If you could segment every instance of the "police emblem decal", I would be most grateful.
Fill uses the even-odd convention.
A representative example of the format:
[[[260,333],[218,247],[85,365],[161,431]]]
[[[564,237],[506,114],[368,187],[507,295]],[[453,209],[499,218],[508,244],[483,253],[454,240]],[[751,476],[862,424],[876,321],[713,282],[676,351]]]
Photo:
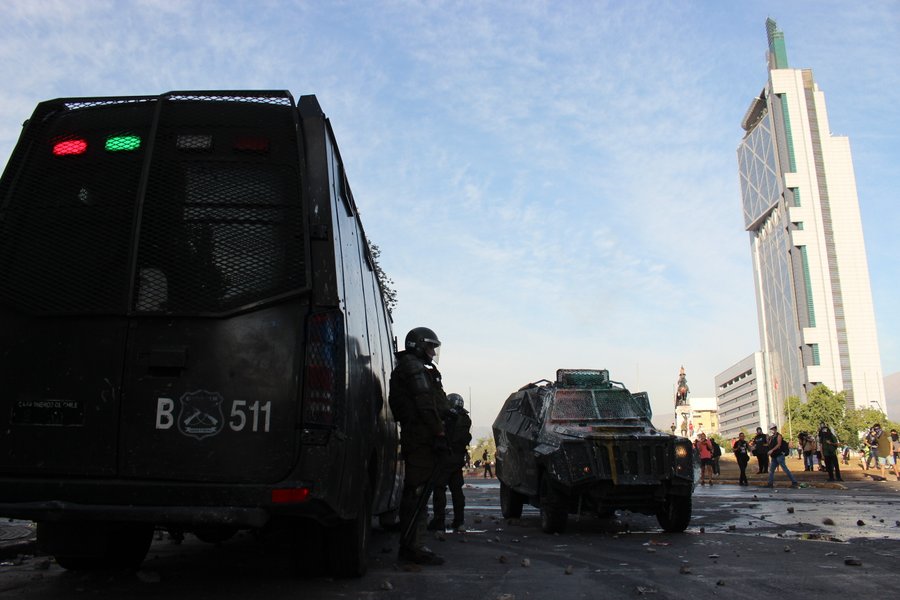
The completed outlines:
[[[211,392],[204,390],[198,390],[194,392],[183,394],[180,399],[180,411],[177,420],[177,428],[183,435],[195,438],[199,440],[217,435],[224,427],[224,415],[222,411],[223,397],[217,392]]]

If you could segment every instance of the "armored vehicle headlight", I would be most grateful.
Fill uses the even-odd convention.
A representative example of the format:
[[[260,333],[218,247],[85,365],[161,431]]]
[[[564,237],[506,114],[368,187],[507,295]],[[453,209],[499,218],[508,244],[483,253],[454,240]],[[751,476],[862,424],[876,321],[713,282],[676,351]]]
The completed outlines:
[[[675,447],[675,454],[677,458],[684,458],[688,456],[688,450],[686,446],[680,445]]]

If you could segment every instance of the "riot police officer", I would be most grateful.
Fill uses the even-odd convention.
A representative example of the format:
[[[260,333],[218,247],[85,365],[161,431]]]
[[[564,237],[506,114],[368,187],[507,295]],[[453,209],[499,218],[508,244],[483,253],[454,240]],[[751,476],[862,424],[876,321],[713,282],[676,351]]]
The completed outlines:
[[[438,361],[441,342],[433,330],[418,326],[408,333],[405,340],[405,350],[396,353],[397,362],[390,379],[389,403],[395,418],[401,425],[401,449],[405,464],[405,476],[400,508],[401,537],[399,559],[426,565],[441,565],[445,560],[424,546],[426,523],[426,506],[430,489],[435,480],[438,467],[450,450],[442,418],[450,407],[442,387],[441,376],[435,365]]]
[[[447,397],[451,407],[444,417],[444,425],[450,448],[450,455],[444,460],[434,487],[433,502],[433,518],[428,526],[429,530],[444,531],[446,524],[445,518],[446,504],[446,489],[450,489],[454,517],[450,527],[455,531],[460,531],[464,525],[464,515],[465,499],[463,491],[464,479],[461,471],[465,463],[467,447],[472,438],[470,430],[472,425],[469,413],[465,410],[463,396],[452,392]]]

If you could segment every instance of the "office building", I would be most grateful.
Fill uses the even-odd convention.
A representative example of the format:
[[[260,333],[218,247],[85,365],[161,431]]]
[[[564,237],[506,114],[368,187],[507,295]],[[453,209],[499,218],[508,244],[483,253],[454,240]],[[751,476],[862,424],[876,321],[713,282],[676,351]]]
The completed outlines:
[[[786,397],[797,396],[805,401],[807,392],[820,382],[836,392],[845,391],[848,408],[870,407],[885,411],[884,391],[870,283],[849,140],[831,133],[824,97],[809,69],[789,68],[783,33],[770,18],[766,23],[768,38],[768,79],[762,92],[751,102],[742,122],[745,134],[737,150],[744,221],[750,237],[761,343],[772,393],[772,421],[782,422]]]
[[[765,432],[773,420],[774,411],[770,383],[767,377],[765,355],[761,352],[755,352],[717,375],[715,379],[716,399],[720,432],[727,439],[735,438],[742,429],[753,436],[757,427],[762,427]]]

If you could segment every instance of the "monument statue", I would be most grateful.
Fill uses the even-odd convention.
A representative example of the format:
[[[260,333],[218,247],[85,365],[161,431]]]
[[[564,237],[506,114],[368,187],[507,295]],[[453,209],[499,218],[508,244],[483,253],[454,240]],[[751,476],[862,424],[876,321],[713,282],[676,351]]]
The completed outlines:
[[[689,388],[687,382],[685,371],[683,365],[680,370],[678,382],[676,387],[675,402],[676,407],[684,406],[688,404],[688,400]]]

